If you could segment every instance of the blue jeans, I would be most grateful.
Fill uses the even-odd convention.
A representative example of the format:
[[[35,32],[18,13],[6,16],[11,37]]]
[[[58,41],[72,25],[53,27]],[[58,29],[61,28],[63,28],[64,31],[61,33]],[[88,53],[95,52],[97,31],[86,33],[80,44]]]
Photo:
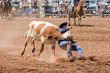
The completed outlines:
[[[69,41],[65,40],[67,41],[61,41],[58,43],[61,49],[62,48],[67,48],[67,44],[69,44]]]
[[[80,55],[78,56],[82,56],[83,52],[82,48],[81,48],[78,46],[74,44],[72,44],[70,48],[67,52],[68,57],[69,56],[72,56],[72,51],[78,51],[76,52]],[[69,44],[69,41],[65,40],[67,41],[62,41],[58,43],[61,49],[62,48],[63,50],[63,48],[67,48],[67,44]]]
[[[71,0],[71,6],[73,7],[78,3],[79,3],[80,0]]]
[[[82,56],[83,52],[82,48],[76,45],[71,45],[70,49],[67,51],[67,55],[70,56],[72,56],[72,51],[78,51],[76,52],[80,55],[78,56]]]

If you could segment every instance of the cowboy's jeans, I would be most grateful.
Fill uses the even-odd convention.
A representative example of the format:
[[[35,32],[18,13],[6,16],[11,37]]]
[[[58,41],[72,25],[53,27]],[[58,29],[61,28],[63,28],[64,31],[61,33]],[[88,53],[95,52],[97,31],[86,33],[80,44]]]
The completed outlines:
[[[78,51],[76,52],[80,55],[78,56],[82,56],[83,52],[82,48],[81,48],[78,46],[74,44],[73,43],[70,47],[70,48],[67,52],[68,57],[69,56],[72,56],[72,51]],[[70,44],[70,41],[61,41],[59,44],[60,48],[63,48],[61,49],[66,48],[67,48],[67,45]]]

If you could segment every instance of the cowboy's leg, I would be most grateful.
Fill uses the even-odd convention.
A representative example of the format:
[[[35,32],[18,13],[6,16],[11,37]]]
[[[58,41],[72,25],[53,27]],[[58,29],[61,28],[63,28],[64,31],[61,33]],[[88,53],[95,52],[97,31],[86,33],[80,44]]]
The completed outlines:
[[[71,48],[72,44],[71,46],[72,42],[70,41],[68,41],[67,48],[67,54],[68,58],[70,58],[71,60],[72,56],[72,49]]]
[[[68,50],[67,51],[67,55],[68,57],[72,56],[71,50],[70,47],[71,45],[69,41],[61,41],[59,44],[60,48]]]
[[[73,57],[72,54],[71,44],[68,44],[67,47],[67,53],[68,57],[67,61],[71,61],[72,62],[76,60],[76,57]]]
[[[81,47],[77,46],[77,51],[79,55],[79,56],[83,56],[83,49]]]
[[[75,6],[74,5],[74,0],[71,0],[71,7]]]
[[[68,44],[67,47],[67,54],[68,58],[71,57],[72,57],[72,51],[70,47],[72,45]]]
[[[60,48],[62,48],[62,49],[67,47],[67,43],[68,45],[69,41],[60,41],[62,42],[58,43]]]
[[[73,13],[74,11],[74,0],[71,0],[71,9]]]
[[[80,47],[76,45],[72,45],[71,48],[72,51],[77,51],[79,56],[83,56],[83,49]]]

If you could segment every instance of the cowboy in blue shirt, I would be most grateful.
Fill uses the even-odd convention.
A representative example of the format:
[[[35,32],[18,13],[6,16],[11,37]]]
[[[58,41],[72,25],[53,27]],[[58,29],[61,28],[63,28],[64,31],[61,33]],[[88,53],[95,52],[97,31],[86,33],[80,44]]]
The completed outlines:
[[[59,47],[63,49],[65,49],[66,47],[67,51],[67,55],[68,57],[72,57],[72,51],[76,51],[79,55],[80,57],[83,56],[83,51],[81,47],[80,49],[80,47],[76,45],[76,41],[74,40],[70,37],[66,38],[68,39],[60,39],[58,42]],[[69,23],[65,22],[63,23],[59,26],[60,30],[60,31],[62,34],[70,30],[69,26],[68,28],[68,24]]]
[[[72,10],[73,12],[75,7],[76,7],[80,0],[71,0],[71,4]]]
[[[72,7],[78,4],[80,0],[71,0],[71,5]]]

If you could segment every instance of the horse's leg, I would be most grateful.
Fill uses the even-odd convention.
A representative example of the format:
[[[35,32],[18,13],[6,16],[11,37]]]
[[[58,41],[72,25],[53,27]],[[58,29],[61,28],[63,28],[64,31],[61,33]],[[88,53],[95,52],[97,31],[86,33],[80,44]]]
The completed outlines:
[[[74,24],[76,27],[76,21],[74,16]]]
[[[38,55],[38,58],[43,51],[44,49],[44,44],[42,42],[40,51]]]
[[[67,14],[68,22],[71,26],[70,21],[70,14],[68,9]]]
[[[78,24],[80,27],[81,23],[81,17],[79,17],[78,20]]]
[[[33,54],[35,50],[35,46],[34,42],[35,44],[35,39],[33,39],[31,43],[33,48],[32,51]]]
[[[78,18],[78,25],[82,24],[81,23],[81,16],[76,13],[76,14]]]
[[[21,55],[24,55],[25,49],[27,45],[28,41],[29,43],[29,38],[27,38],[25,44],[23,51],[22,50]]]

